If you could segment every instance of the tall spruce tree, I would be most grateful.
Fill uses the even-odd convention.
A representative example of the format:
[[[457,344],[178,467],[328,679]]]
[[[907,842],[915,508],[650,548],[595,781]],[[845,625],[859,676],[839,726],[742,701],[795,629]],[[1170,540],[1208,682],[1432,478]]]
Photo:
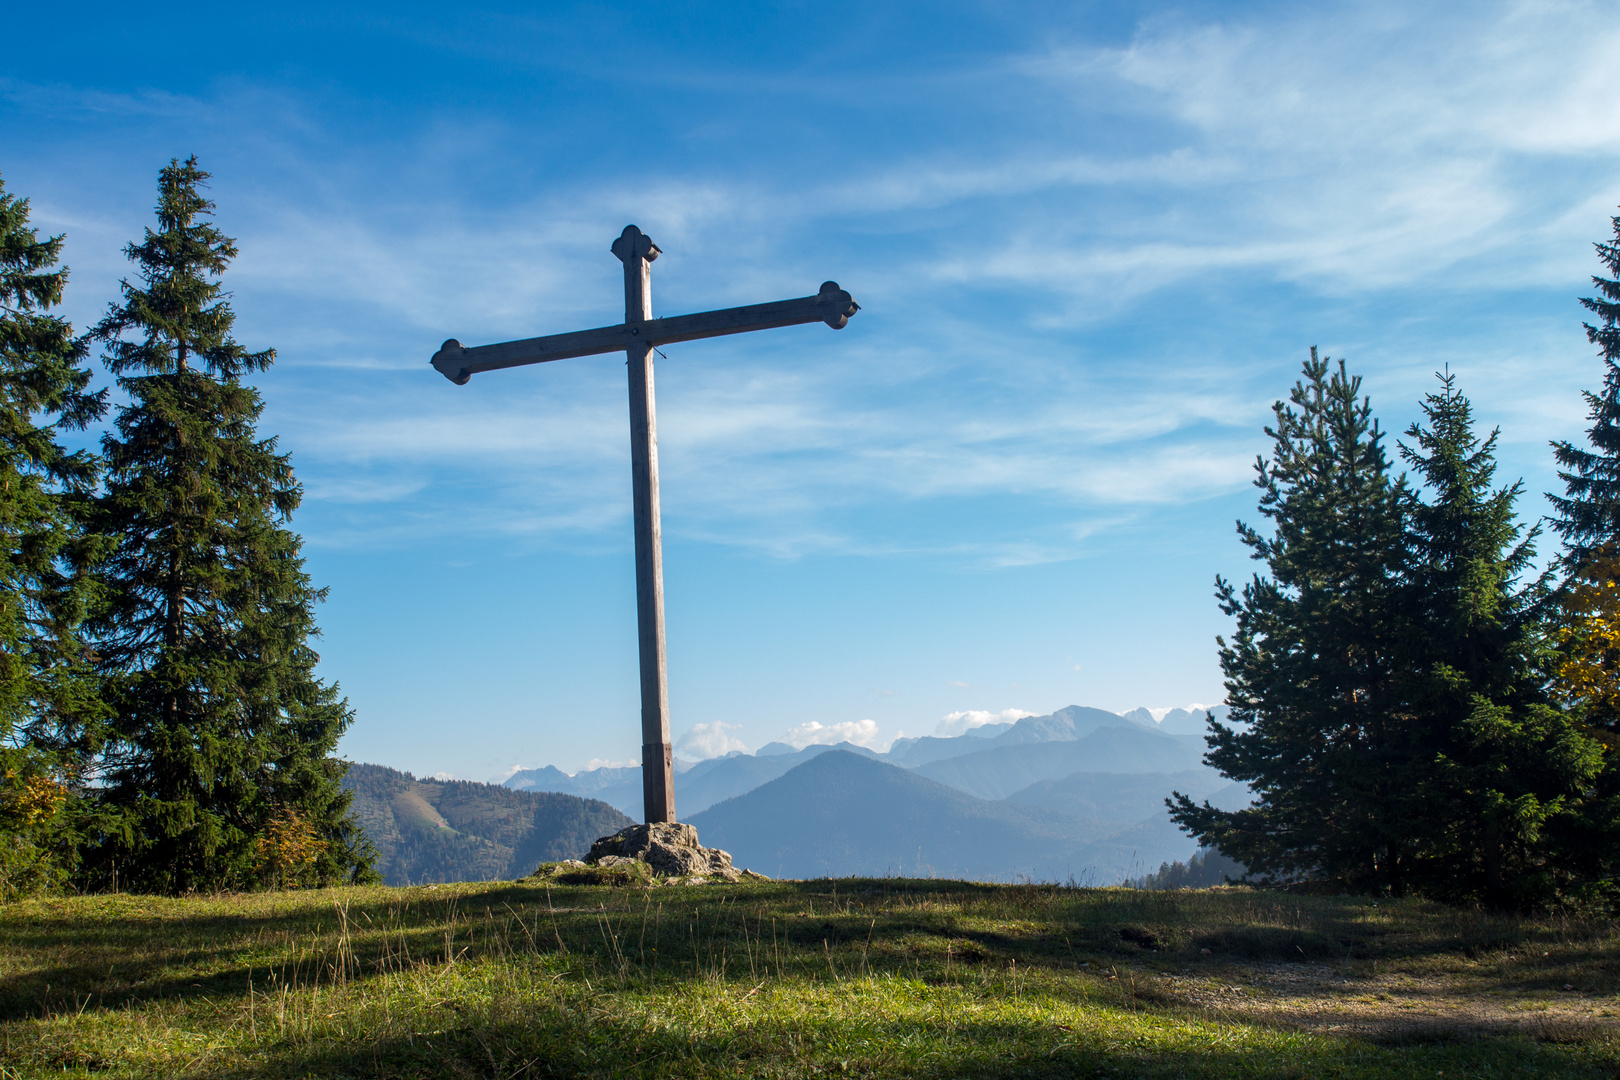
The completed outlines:
[[[88,350],[69,323],[49,310],[60,303],[69,272],[58,264],[63,237],[40,238],[30,225],[29,202],[8,193],[0,181],[0,897],[47,881],[65,871],[71,851],[63,808],[94,742],[100,714],[87,652],[77,633],[89,591],[84,569],[93,556],[94,541],[83,529],[88,496],[96,476],[96,460],[86,452],[69,452],[57,441],[59,429],[81,429],[103,415],[105,395],[87,390],[91,374],[83,362]]]
[[[1260,513],[1271,521],[1271,536],[1239,522],[1239,538],[1269,570],[1238,589],[1217,578],[1219,605],[1237,624],[1233,637],[1218,641],[1230,712],[1228,724],[1212,722],[1206,761],[1226,776],[1250,783],[1257,802],[1232,813],[1176,795],[1170,815],[1203,843],[1250,867],[1259,880],[1311,876],[1354,889],[1407,891],[1416,859],[1410,823],[1422,809],[1416,783],[1422,771],[1404,700],[1409,683],[1409,598],[1401,582],[1406,558],[1404,481],[1394,479],[1369,404],[1342,362],[1333,368],[1313,350],[1287,402],[1274,405],[1273,457],[1256,461]]]
[[[1579,823],[1556,830],[1562,847],[1582,867],[1591,892],[1620,908],[1620,599],[1620,459],[1620,217],[1612,217],[1612,240],[1593,245],[1608,275],[1591,278],[1598,294],[1580,301],[1598,320],[1584,324],[1590,342],[1597,345],[1605,365],[1601,392],[1587,392],[1589,449],[1564,441],[1552,443],[1565,487],[1564,496],[1547,495],[1555,508],[1554,527],[1565,543],[1563,563],[1568,576],[1559,591],[1559,608],[1563,616],[1560,663],[1555,686],[1568,710],[1604,748],[1604,765],[1580,811]]]
[[[129,400],[102,444],[107,470],[98,527],[120,539],[105,571],[108,604],[92,623],[114,715],[105,763],[104,803],[119,816],[95,852],[102,875],[133,887],[171,893],[285,882],[333,882],[369,874],[369,848],[348,812],[349,795],[339,785],[345,766],[330,755],[352,716],[337,688],[316,678],[314,605],[325,597],[304,572],[300,538],[284,526],[302,498],[289,458],[255,431],[262,399],[242,378],[272,365],[273,350],[249,352],[231,338],[234,315],[218,280],[236,253],[234,242],[205,220],[214,208],[200,193],[208,177],[194,159],[173,162],[160,173],[156,228],[125,250],[140,272],[93,332],[105,345],[105,360]]]
[[[1601,393],[1584,392],[1591,426],[1588,431],[1590,450],[1562,440],[1552,443],[1565,490],[1564,496],[1547,495],[1555,508],[1554,527],[1565,543],[1565,563],[1573,573],[1604,548],[1620,543],[1620,215],[1611,219],[1614,239],[1593,245],[1611,277],[1593,276],[1592,281],[1599,295],[1580,299],[1583,306],[1598,317],[1598,324],[1584,323],[1589,341],[1598,346],[1606,366]]]
[[[1441,899],[1478,901],[1495,908],[1536,907],[1580,892],[1582,875],[1552,841],[1577,817],[1601,763],[1601,748],[1548,697],[1544,582],[1519,582],[1531,565],[1538,528],[1526,533],[1514,514],[1522,484],[1494,489],[1496,431],[1481,442],[1474,433],[1471,405],[1448,372],[1422,405],[1427,425],[1412,424],[1400,452],[1423,480],[1423,497],[1413,498],[1409,515],[1412,559],[1407,574],[1414,610],[1410,645],[1416,670],[1408,713],[1431,772],[1418,781],[1426,811],[1410,823],[1415,843],[1417,889]]]

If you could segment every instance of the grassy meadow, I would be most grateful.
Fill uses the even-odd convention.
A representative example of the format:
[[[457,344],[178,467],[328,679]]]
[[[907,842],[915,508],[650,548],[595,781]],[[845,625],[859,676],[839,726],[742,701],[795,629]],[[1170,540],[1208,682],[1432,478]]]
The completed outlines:
[[[1093,1077],[1614,1077],[1620,1074],[1620,927],[1610,922],[1508,918],[1420,903],[1265,893],[1239,888],[1173,892],[990,885],[934,880],[846,880],[679,887],[556,886],[530,881],[170,899],[124,895],[36,899],[0,906],[0,1077]]]

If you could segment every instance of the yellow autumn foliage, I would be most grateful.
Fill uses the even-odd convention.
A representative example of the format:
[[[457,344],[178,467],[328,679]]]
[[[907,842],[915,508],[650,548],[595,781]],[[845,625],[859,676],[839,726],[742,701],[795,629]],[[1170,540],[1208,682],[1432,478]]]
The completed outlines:
[[[39,774],[20,776],[16,770],[8,770],[4,775],[4,807],[18,821],[23,830],[50,819],[65,801],[67,794],[65,787],[47,775]]]
[[[1555,674],[1554,691],[1569,703],[1583,705],[1593,720],[1620,716],[1620,554],[1607,552],[1587,563],[1568,585],[1564,599],[1566,622],[1558,638],[1566,657]]]
[[[256,841],[256,850],[260,872],[268,878],[275,888],[297,888],[299,871],[314,866],[325,846],[315,829],[290,808],[268,824]]]

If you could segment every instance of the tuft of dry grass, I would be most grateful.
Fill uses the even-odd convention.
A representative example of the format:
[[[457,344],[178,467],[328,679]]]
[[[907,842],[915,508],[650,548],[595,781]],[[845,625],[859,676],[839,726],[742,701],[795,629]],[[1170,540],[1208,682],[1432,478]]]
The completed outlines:
[[[171,899],[120,895],[28,900],[0,907],[0,1077],[463,1077],[959,1076],[1326,1077],[1488,1076],[1613,1077],[1620,1066],[1620,929],[1612,922],[1507,917],[1416,902],[1293,896],[1233,888],[1168,893],[892,879],[754,883],[683,888],[555,884],[533,881]]]

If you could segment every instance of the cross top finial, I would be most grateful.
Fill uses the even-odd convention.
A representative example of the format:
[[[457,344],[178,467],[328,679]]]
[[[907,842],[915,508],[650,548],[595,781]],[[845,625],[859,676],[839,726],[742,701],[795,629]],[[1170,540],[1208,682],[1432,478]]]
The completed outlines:
[[[648,262],[654,261],[662,251],[635,224],[629,224],[624,229],[620,237],[613,242],[610,250],[622,261],[628,263],[634,258],[643,258]]]

